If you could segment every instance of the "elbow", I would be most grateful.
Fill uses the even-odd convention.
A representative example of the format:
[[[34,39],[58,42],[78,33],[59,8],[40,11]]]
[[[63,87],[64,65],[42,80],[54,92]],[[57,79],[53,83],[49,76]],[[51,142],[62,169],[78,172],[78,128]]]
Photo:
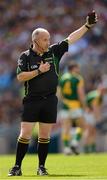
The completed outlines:
[[[22,74],[18,74],[17,76],[17,80],[20,82],[23,82],[24,81],[23,78]]]

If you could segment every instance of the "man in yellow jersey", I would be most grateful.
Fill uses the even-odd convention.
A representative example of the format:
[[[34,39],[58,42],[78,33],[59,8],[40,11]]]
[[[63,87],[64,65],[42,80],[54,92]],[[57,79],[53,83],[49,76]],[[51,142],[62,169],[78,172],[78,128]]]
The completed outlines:
[[[64,146],[64,152],[65,154],[69,154],[71,152],[71,148],[73,150],[75,154],[79,154],[78,153],[76,150],[76,149],[78,145],[78,141],[80,140],[81,134],[81,128],[84,129],[86,128],[85,122],[83,118],[83,110],[85,107],[85,99],[84,86],[84,82],[83,78],[80,74],[80,69],[79,65],[75,62],[71,61],[68,66],[68,72],[63,74],[60,80],[59,84],[60,94],[61,92],[62,109],[59,114],[60,117],[62,121],[62,138]],[[79,128],[75,130],[78,130],[74,139],[73,137],[71,142],[71,134],[72,133],[71,128],[73,121],[74,119],[75,121],[75,122]]]

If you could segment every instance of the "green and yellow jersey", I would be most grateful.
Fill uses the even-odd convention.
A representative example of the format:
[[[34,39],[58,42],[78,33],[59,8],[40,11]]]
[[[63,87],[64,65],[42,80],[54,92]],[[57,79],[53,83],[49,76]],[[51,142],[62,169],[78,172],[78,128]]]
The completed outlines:
[[[86,102],[88,106],[88,107],[92,108],[94,106],[92,105],[97,105],[101,104],[102,101],[102,97],[99,91],[97,90],[92,90],[94,91],[90,91],[86,96]]]
[[[63,97],[63,103],[66,109],[67,108],[72,108],[72,109],[76,108],[80,108],[81,106],[81,104],[79,100],[78,93],[78,87],[80,86],[84,86],[84,81],[82,77],[83,76],[79,76],[81,75],[74,73],[76,74],[72,73],[72,74],[68,72],[64,74],[63,74],[59,82],[60,90],[61,88],[61,93]]]

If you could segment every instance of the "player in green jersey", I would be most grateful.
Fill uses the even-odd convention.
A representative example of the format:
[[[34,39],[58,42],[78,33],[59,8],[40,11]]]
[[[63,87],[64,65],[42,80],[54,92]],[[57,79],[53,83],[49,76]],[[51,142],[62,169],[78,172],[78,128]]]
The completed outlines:
[[[71,61],[69,65],[68,66],[68,72],[63,74],[59,82],[60,94],[61,92],[62,109],[59,114],[60,117],[62,121],[62,138],[64,146],[64,153],[66,154],[70,154],[71,152],[71,148],[76,154],[77,150],[76,149],[78,145],[78,141],[80,140],[81,134],[81,130],[80,128],[85,129],[85,122],[83,118],[83,110],[85,107],[85,99],[84,86],[84,82],[83,78],[80,74],[80,69],[79,65],[75,62]],[[76,123],[79,128],[78,128],[76,129],[77,133],[75,133],[72,135],[72,131],[73,132],[71,129],[73,121],[74,119]],[[71,136],[73,136],[74,136],[74,139],[73,137],[71,141]],[[74,135],[75,134],[75,137]]]
[[[87,144],[85,146],[84,151],[87,153],[95,152],[96,150],[96,131],[95,124],[101,120],[101,110],[102,98],[104,93],[104,89],[105,89],[103,86],[102,88],[88,92],[88,94],[86,96],[86,100],[88,108],[85,114],[85,118],[87,122],[88,126],[88,131],[89,131],[87,139]]]

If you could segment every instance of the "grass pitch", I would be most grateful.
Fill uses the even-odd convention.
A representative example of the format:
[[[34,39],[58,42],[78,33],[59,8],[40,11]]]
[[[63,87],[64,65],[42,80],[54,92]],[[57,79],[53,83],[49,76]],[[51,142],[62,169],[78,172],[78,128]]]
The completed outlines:
[[[11,180],[9,179],[16,180],[26,180],[30,179],[35,180],[45,179],[56,180],[64,180],[68,179],[75,180],[107,180],[107,154],[105,153],[103,154],[92,154],[88,155],[70,156],[65,156],[62,154],[53,154],[52,156],[50,153],[47,159],[46,168],[47,168],[50,175],[45,177],[41,176],[41,177],[36,175],[37,163],[37,156],[35,155],[26,155],[25,159],[24,159],[22,167],[23,175],[24,176],[14,177],[9,177],[7,176],[9,168],[13,166],[15,157],[14,155],[1,155],[0,158],[0,179]]]

